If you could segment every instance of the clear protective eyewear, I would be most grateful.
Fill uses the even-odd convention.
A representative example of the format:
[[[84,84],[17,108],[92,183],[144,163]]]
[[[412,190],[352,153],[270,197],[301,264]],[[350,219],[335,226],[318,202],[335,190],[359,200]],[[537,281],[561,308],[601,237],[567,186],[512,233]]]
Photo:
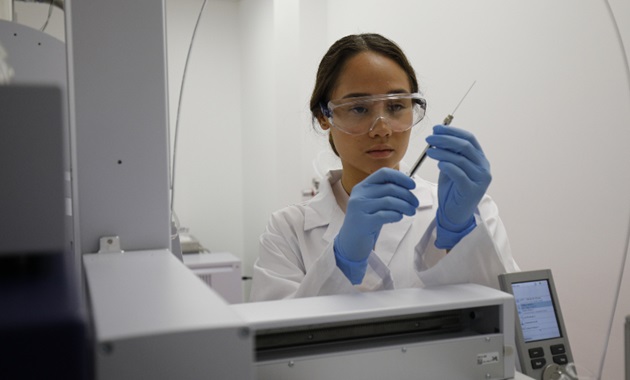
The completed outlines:
[[[418,93],[396,93],[335,100],[328,102],[327,107],[322,106],[322,111],[332,125],[338,129],[350,135],[360,135],[365,134],[373,130],[379,120],[384,121],[393,132],[403,132],[408,130],[418,123],[424,118],[426,111],[426,100]]]

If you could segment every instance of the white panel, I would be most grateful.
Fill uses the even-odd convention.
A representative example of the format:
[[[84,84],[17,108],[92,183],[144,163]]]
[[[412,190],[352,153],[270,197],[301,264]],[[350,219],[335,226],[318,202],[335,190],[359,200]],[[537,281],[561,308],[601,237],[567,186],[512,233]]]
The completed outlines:
[[[503,357],[504,342],[501,335],[492,335],[485,337],[476,337],[419,343],[368,350],[361,350],[302,358],[290,361],[281,361],[260,363],[257,367],[258,380],[288,379],[295,380],[330,379],[361,380],[372,379],[421,380],[447,379],[452,380],[472,380],[505,379],[504,367],[509,367],[510,360]],[[488,364],[479,364],[477,358],[489,355],[496,357],[498,361]]]
[[[405,379],[421,375],[417,372],[422,366],[422,379],[463,379],[465,374],[475,379],[489,378],[502,380],[514,374],[515,347],[514,342],[514,306],[512,296],[497,290],[474,284],[458,284],[424,289],[402,289],[361,294],[347,294],[233,305],[232,309],[240,315],[256,333],[272,335],[280,331],[290,334],[297,331],[316,331],[329,325],[360,326],[365,320],[374,321],[451,311],[456,312],[478,307],[497,306],[480,312],[479,322],[482,326],[484,318],[490,321],[497,317],[500,331],[489,334],[482,334],[470,339],[444,332],[438,332],[420,343],[417,336],[395,343],[385,344],[369,339],[341,344],[334,353],[327,352],[316,344],[284,349],[275,356],[257,356],[258,375],[262,379],[327,379],[331,378],[358,379],[384,379],[387,372],[392,378]],[[501,358],[499,365],[478,365],[477,355],[496,351]]]
[[[133,2],[117,0],[113,1],[66,1],[68,41],[71,110],[74,117],[71,123],[75,141],[75,185],[79,195],[74,201],[78,209],[76,224],[81,238],[77,240],[79,252],[96,252],[100,236],[120,236],[122,249],[128,250],[168,248],[170,244],[170,214],[169,210],[167,130],[168,116],[164,19],[164,5],[162,1],[142,0]]]
[[[243,302],[243,292],[242,279],[241,260],[228,252],[216,252],[212,253],[183,254],[183,263],[189,268],[209,286],[229,303],[238,303]]]
[[[83,255],[86,282],[91,301],[96,343],[96,370],[98,379],[209,379],[253,379],[253,339],[246,324],[223,300],[204,284],[167,250]]]
[[[206,328],[211,325],[236,326],[240,323],[235,313],[227,308],[227,303],[207,287],[167,250],[158,251],[133,251],[121,253],[84,254],[83,258],[94,314],[98,317],[95,321],[99,339],[105,340],[124,339],[137,335],[149,335],[166,333],[175,330],[198,328]]]
[[[70,157],[70,140],[68,122],[66,48],[65,44],[58,39],[43,32],[15,22],[0,20],[0,43],[7,54],[6,61],[13,73],[11,80],[11,84],[46,85],[58,87],[60,91],[59,102],[59,113],[61,117],[59,129],[59,140],[62,144],[63,168],[65,174],[64,193],[67,203],[71,204]],[[69,253],[72,249],[72,240],[74,239],[72,231],[72,212],[69,207],[66,212],[66,230],[65,247]],[[46,112],[38,102],[42,102],[42,99],[31,99],[32,104],[23,106],[35,110],[41,107],[43,116]],[[0,83],[2,80],[2,74],[0,74]],[[22,149],[23,155],[27,150]],[[34,149],[34,144],[29,147]],[[77,257],[76,264],[80,261]],[[46,134],[50,131],[42,131]]]

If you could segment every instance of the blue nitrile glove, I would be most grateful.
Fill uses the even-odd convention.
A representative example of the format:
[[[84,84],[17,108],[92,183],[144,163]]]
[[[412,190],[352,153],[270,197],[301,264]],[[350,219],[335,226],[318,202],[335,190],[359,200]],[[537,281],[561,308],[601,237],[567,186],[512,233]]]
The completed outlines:
[[[433,130],[433,135],[427,137],[426,141],[432,148],[428,150],[427,155],[438,161],[438,167],[440,171],[438,182],[437,236],[435,244],[438,249],[451,249],[476,226],[474,213],[479,203],[486,191],[491,181],[490,165],[474,135],[467,131],[449,126],[436,125]]]
[[[356,285],[361,283],[367,269],[367,260],[374,247],[383,224],[396,222],[402,219],[404,215],[414,215],[419,204],[417,198],[409,190],[415,188],[415,182],[410,178],[400,171],[388,168],[381,168],[356,185],[352,190],[348,203],[344,222],[334,242],[334,249],[337,265],[351,282]]]

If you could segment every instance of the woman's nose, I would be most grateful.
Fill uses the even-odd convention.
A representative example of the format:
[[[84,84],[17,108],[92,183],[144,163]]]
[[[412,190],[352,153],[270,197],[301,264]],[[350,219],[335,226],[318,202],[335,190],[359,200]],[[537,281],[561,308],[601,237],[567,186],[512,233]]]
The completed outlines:
[[[392,134],[392,130],[387,119],[382,116],[378,116],[380,117],[376,118],[370,129],[369,133],[371,137],[382,136],[388,136]]]

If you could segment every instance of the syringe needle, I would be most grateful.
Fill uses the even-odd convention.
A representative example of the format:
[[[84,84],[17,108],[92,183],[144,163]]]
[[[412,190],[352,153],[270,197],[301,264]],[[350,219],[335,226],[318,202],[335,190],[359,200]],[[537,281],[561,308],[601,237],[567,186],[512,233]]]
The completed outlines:
[[[431,145],[427,145],[422,152],[417,160],[412,167],[411,171],[409,173],[409,177],[412,177],[419,168],[422,163],[425,159],[427,155],[427,151],[428,151]],[[475,84],[477,80],[475,80],[461,99],[451,114],[446,117],[443,122],[443,125],[450,125],[454,117],[453,115],[457,110],[464,100]]]
[[[454,114],[472,89],[476,83],[476,80],[475,80],[461,99],[451,114],[450,114],[444,119],[443,124],[446,125],[450,125],[454,117]]]

